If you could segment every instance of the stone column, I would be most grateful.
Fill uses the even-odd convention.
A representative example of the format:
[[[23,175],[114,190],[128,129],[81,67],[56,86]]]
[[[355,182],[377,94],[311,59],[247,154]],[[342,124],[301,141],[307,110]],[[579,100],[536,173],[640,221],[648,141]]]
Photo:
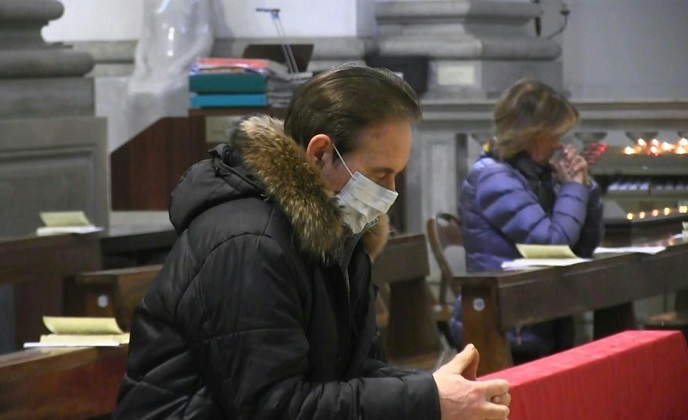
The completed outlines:
[[[557,88],[562,86],[562,63],[554,61],[561,53],[561,47],[553,41],[531,35],[529,28],[535,18],[543,13],[540,5],[524,1],[455,0],[419,0],[415,1],[393,1],[377,2],[376,13],[379,30],[379,48],[381,54],[393,56],[425,56],[430,58],[429,91],[423,98],[490,98],[498,96],[504,89],[520,78],[528,76],[537,78]]]
[[[94,223],[107,227],[108,199],[106,136],[106,120],[94,117],[93,79],[82,77],[92,69],[93,61],[90,55],[70,49],[61,44],[48,44],[42,38],[40,30],[51,20],[58,19],[64,12],[63,4],[55,0],[2,0],[0,6],[0,237],[31,235],[41,223],[39,211],[83,210]],[[11,284],[0,287],[0,353],[13,350],[15,323],[15,293],[20,287],[23,293],[40,293],[40,285],[22,283],[14,288]],[[46,281],[61,281],[61,279],[46,279]]]
[[[89,54],[71,50],[60,44],[48,44],[41,38],[40,30],[51,20],[58,19],[63,13],[64,7],[58,0],[4,0],[0,6],[0,118],[34,116],[93,115],[93,89],[92,80],[81,77],[93,68],[93,61]]]

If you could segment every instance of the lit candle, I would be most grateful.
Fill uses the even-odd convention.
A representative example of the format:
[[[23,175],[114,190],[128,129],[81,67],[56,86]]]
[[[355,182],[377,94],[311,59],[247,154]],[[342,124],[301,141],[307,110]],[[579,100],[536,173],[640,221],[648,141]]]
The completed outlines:
[[[675,153],[678,154],[686,154],[686,148],[682,146],[680,146],[676,149]]]
[[[658,154],[658,148],[655,146],[651,146],[650,149],[650,153],[656,155]]]
[[[634,216],[634,214],[632,213],[627,213],[626,218],[629,220],[633,220]]]
[[[657,217],[659,215],[659,211],[658,209],[654,209],[652,212],[652,216],[655,217]]]
[[[651,142],[652,146],[658,147],[660,143],[657,139],[653,139]]]
[[[681,146],[686,147],[688,146],[688,139],[684,138],[681,138],[678,143],[680,147]]]
[[[665,207],[663,212],[665,216],[667,216],[671,213],[671,209],[669,207]]]
[[[686,206],[680,206],[679,209],[679,213],[687,213],[688,211],[688,207]]]
[[[642,147],[646,147],[647,145],[646,141],[643,139],[641,138],[637,140],[637,142],[638,146]]]
[[[638,215],[640,219],[644,219],[646,214],[644,211],[640,211]]]
[[[635,151],[632,147],[628,146],[624,148],[624,154],[629,155],[634,154],[635,152]]]

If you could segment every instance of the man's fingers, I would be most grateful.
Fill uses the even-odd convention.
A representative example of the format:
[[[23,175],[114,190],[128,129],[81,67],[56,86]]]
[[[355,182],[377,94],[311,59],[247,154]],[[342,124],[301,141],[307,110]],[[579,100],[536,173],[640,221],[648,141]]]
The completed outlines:
[[[500,379],[478,382],[487,396],[484,407],[484,417],[488,419],[498,419],[502,420],[507,418],[510,411],[508,406],[511,402],[511,397],[508,391],[509,389],[509,382]]]
[[[483,412],[484,418],[489,419],[500,420],[507,419],[510,412],[509,406],[495,404],[487,402],[484,408]]]
[[[473,352],[474,354],[472,359],[469,363],[461,373],[462,376],[467,379],[473,381],[477,380],[477,372],[479,364],[480,357],[477,348],[473,347]]]
[[[494,396],[491,398],[491,402],[497,404],[499,404],[509,406],[511,402],[511,397],[510,393],[505,393],[505,394]]]
[[[461,352],[454,357],[450,363],[453,373],[458,374],[462,374],[471,364],[475,359],[477,355],[477,350],[473,344],[468,344]]]
[[[495,396],[500,396],[509,392],[509,384],[506,380],[498,379],[478,382],[483,389],[488,399],[490,399]]]

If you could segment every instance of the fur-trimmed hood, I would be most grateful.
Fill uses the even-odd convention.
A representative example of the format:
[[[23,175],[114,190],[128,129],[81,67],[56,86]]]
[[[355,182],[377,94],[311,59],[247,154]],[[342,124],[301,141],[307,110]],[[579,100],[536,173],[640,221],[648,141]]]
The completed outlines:
[[[348,230],[345,225],[335,194],[328,188],[320,173],[307,162],[304,150],[290,137],[283,132],[283,121],[259,114],[244,120],[230,138],[229,145],[221,145],[211,150],[212,159],[200,162],[188,170],[172,194],[170,209],[170,219],[178,232],[185,230],[197,216],[208,209],[224,202],[252,196],[267,198],[280,208],[290,222],[304,252],[325,259],[339,246]],[[377,257],[386,244],[389,231],[388,217],[384,216],[362,237],[369,255],[373,258]]]

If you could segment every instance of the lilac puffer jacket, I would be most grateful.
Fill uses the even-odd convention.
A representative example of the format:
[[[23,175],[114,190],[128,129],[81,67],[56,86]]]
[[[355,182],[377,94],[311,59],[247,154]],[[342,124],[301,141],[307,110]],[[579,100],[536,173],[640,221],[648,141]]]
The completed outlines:
[[[471,168],[461,189],[461,221],[468,273],[501,269],[501,262],[521,258],[514,244],[548,244],[569,245],[576,254],[582,257],[590,257],[604,235],[603,210],[600,189],[594,181],[589,188],[579,183],[572,182],[564,183],[552,182],[556,197],[551,216],[546,213],[525,177],[511,165],[484,155]]]
[[[484,154],[469,171],[461,189],[460,210],[462,232],[466,256],[466,268],[469,273],[500,270],[502,262],[522,257],[514,244],[550,244],[569,245],[576,254],[582,257],[590,257],[604,235],[603,208],[599,186],[593,182],[590,188],[576,182],[558,183],[547,176],[556,195],[550,212],[546,211],[541,204],[535,191],[524,175],[510,164],[497,160]],[[523,327],[518,333],[514,330],[508,331],[507,338],[511,344],[514,360],[527,361],[573,346],[573,323],[570,317]],[[451,330],[458,344],[462,342],[461,302],[459,298],[451,324]],[[543,175],[549,175],[548,170],[533,163],[531,168]]]

